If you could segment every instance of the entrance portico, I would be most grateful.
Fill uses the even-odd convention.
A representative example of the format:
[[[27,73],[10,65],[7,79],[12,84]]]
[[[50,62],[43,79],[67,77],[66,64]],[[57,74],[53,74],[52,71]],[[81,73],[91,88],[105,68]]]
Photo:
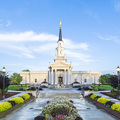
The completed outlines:
[[[58,69],[51,66],[49,68],[49,76],[48,80],[50,84],[54,85],[61,84],[59,83],[66,85],[67,85],[71,83],[71,76],[70,72],[71,70],[70,71],[71,67],[69,69],[67,68],[61,68],[63,69],[58,68]]]

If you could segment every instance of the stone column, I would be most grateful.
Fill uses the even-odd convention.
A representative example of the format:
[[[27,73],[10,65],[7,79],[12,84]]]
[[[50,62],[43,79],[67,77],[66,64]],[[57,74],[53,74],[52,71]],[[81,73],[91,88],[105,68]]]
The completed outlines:
[[[51,75],[51,83],[53,86],[53,70],[52,68]]]
[[[72,82],[72,70],[71,68],[70,77],[70,85]]]
[[[58,82],[57,77],[57,69],[55,69],[55,84],[59,83]]]
[[[67,74],[68,72],[67,83],[68,85],[69,83],[69,79],[70,81],[69,76],[69,72],[70,74],[69,70],[69,68]]]
[[[48,72],[48,83],[50,83],[50,69]]]
[[[66,86],[66,69],[64,69],[64,83]]]
[[[82,73],[81,75],[81,86],[82,84]]]

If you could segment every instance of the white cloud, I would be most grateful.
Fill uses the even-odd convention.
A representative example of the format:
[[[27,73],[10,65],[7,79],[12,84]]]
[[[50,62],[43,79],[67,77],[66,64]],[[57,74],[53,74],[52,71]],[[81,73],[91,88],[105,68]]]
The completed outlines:
[[[116,36],[110,36],[112,35],[106,36],[98,35],[98,36],[101,40],[112,41],[119,43],[120,41],[120,39]]]
[[[0,19],[0,28],[1,26],[5,27],[3,26],[7,27],[11,25],[12,23],[12,21],[8,20],[7,21],[5,20]]]
[[[95,12],[92,12],[91,10],[87,10],[85,11],[86,13],[87,14],[97,21],[98,23],[102,23],[101,22],[98,16]]]
[[[58,36],[52,34],[44,33],[38,34],[32,31],[25,31],[27,32],[15,33],[6,33],[0,34],[0,52],[6,53],[12,55],[20,57],[32,58],[37,57],[33,54],[36,53],[50,55],[55,55],[55,49],[57,46],[57,44]],[[76,43],[69,39],[67,39],[63,38],[64,44],[64,46],[66,50],[66,54],[67,56],[76,58],[77,60],[81,60],[85,62],[91,62],[90,55],[88,55],[81,52],[86,51],[87,51],[89,46],[88,45],[87,43]]]
[[[115,4],[113,5],[115,5],[115,9],[119,12],[120,12],[120,0],[115,0]]]
[[[0,34],[0,41],[16,42],[20,42],[25,41],[23,42],[29,41],[30,42],[39,41],[43,42],[41,41],[55,41],[59,38],[55,35],[47,34],[44,33],[40,34],[36,34],[35,32],[31,31],[26,31],[28,32],[16,33],[6,33]]]
[[[11,25],[13,23],[9,20],[8,20],[6,25],[5,26],[7,27]]]
[[[89,55],[85,54],[72,51],[68,50],[65,51],[65,52],[67,56],[71,57],[72,58],[76,58],[76,60],[80,60],[86,62],[93,62],[95,60],[91,60]]]

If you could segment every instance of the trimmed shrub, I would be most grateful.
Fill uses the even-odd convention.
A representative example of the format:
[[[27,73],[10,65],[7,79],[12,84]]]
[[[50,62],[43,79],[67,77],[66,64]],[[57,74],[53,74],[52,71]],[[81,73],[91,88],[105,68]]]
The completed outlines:
[[[26,100],[30,98],[30,95],[28,94],[24,94],[20,96],[22,97]]]
[[[11,103],[12,107],[16,105],[15,101],[9,101],[7,102]]]
[[[12,107],[12,104],[8,102],[2,102],[4,103],[0,103],[0,112],[5,111]]]
[[[100,96],[96,94],[93,94],[89,97],[94,100],[97,96]]]
[[[97,96],[95,99],[97,102],[98,98],[101,98],[101,96]]]
[[[112,110],[116,110],[116,111],[120,112],[120,104],[113,104],[111,107]]]
[[[111,107],[114,103],[115,105],[115,103],[111,101],[107,101],[105,105],[107,107]]]
[[[109,101],[110,101],[110,100],[103,97],[100,98],[99,97],[97,101],[100,103],[104,104]]]
[[[45,120],[45,117],[43,116],[38,116],[33,119],[35,120]]]
[[[31,96],[32,96],[32,93],[27,93]]]
[[[11,99],[8,101],[13,101],[17,104],[22,103],[24,103],[24,101],[22,97],[16,97]]]

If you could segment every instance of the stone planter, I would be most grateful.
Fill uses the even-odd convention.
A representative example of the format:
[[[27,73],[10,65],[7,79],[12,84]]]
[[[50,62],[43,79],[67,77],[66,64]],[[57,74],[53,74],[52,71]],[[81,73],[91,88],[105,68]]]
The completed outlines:
[[[84,97],[92,93],[94,93],[93,89],[92,91],[88,90],[82,90],[82,93],[83,97]]]

